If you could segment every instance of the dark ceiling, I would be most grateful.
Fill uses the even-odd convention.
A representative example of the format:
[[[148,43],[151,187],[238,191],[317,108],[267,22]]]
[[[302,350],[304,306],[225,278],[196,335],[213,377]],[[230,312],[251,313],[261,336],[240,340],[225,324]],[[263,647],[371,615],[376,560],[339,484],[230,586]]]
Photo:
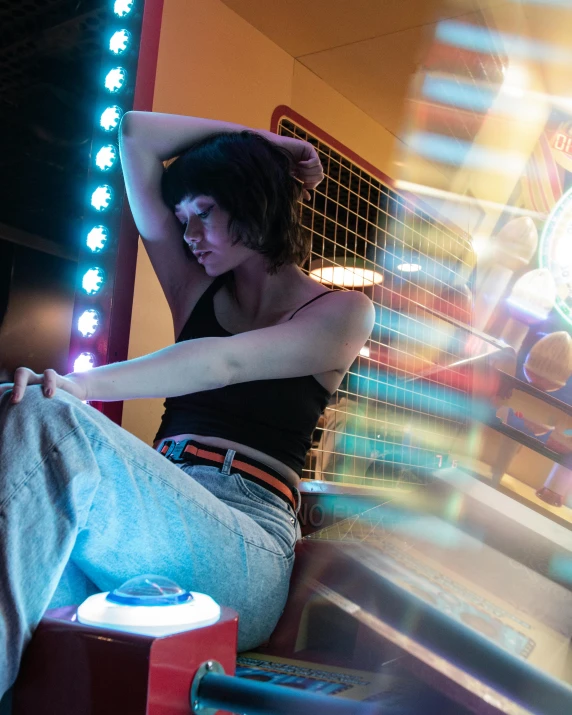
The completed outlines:
[[[108,0],[0,0],[0,166],[2,173],[2,190],[0,194],[0,222],[68,246],[77,245],[77,233],[83,208],[85,182],[98,87],[98,72],[102,54],[103,36],[108,15]]]

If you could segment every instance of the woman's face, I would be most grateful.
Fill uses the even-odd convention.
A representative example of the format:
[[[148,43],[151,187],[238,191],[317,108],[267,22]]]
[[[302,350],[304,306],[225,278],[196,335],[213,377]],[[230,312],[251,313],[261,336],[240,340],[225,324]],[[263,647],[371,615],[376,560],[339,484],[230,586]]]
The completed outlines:
[[[193,198],[184,198],[175,208],[175,214],[177,218],[185,228],[184,239],[208,275],[220,275],[234,268],[240,263],[253,256],[254,252],[239,242],[233,246],[228,227],[230,217],[229,213],[220,208],[212,197],[200,195]]]

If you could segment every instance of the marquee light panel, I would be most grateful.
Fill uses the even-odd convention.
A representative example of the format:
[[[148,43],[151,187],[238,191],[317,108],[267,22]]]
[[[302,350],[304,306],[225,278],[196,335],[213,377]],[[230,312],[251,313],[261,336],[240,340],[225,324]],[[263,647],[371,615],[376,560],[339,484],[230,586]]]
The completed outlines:
[[[115,0],[114,5],[114,12],[118,17],[123,18],[130,14],[133,10],[134,4],[134,0]]]
[[[99,122],[100,127],[107,132],[111,132],[118,127],[123,113],[120,107],[114,105],[106,108],[102,113]]]
[[[118,160],[119,156],[117,148],[113,145],[107,145],[102,147],[96,154],[95,163],[98,168],[102,171],[108,171],[113,168]]]
[[[98,267],[94,267],[87,270],[82,279],[82,289],[89,295],[93,295],[99,292],[104,282],[104,273],[102,269]]]
[[[112,54],[117,55],[122,55],[127,51],[131,43],[131,33],[124,29],[117,31],[111,36],[109,43],[109,49]]]
[[[109,232],[105,226],[101,225],[97,225],[92,228],[87,235],[86,242],[86,246],[94,253],[100,252],[104,248],[109,236]]]
[[[118,93],[123,89],[127,80],[127,73],[125,69],[121,67],[115,67],[108,72],[105,78],[104,83],[105,88],[111,93]]]
[[[108,185],[99,185],[93,192],[91,198],[91,206],[97,211],[102,212],[106,210],[110,207],[113,197],[113,189]]]
[[[93,309],[85,310],[78,320],[78,331],[85,337],[90,337],[95,334],[100,323],[100,317],[98,312]]]
[[[96,362],[95,356],[92,353],[84,352],[78,356],[74,362],[73,372],[83,372],[93,368],[95,366]]]

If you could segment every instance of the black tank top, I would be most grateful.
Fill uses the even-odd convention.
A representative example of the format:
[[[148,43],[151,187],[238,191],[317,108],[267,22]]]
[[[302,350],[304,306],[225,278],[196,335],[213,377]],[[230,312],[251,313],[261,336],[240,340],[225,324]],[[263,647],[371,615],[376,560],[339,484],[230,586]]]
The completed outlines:
[[[305,376],[247,382],[166,399],[161,424],[155,439],[161,439],[180,434],[193,434],[218,437],[249,446],[273,457],[288,466],[301,475],[313,432],[320,416],[328,403],[331,395],[313,376]],[[233,335],[222,328],[216,319],[213,300],[215,294],[228,278],[228,273],[216,278],[199,299],[176,342],[205,337],[227,337]],[[326,291],[298,308],[289,320],[302,308],[331,291]]]

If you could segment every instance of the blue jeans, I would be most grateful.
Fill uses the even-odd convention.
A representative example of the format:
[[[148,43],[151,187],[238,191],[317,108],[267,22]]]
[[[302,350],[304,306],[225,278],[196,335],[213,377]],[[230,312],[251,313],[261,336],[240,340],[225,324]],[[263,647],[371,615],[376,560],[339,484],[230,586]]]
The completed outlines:
[[[10,391],[0,401],[0,698],[15,680],[23,651],[46,608],[77,604],[95,592],[112,590],[128,579],[148,572],[167,576],[186,589],[210,594],[220,605],[230,606],[239,613],[239,651],[254,648],[269,637],[285,605],[299,528],[294,510],[272,492],[235,474],[225,474],[218,466],[176,465],[88,405],[61,391],[52,400],[44,397],[39,386],[31,386],[20,404],[9,405]]]

